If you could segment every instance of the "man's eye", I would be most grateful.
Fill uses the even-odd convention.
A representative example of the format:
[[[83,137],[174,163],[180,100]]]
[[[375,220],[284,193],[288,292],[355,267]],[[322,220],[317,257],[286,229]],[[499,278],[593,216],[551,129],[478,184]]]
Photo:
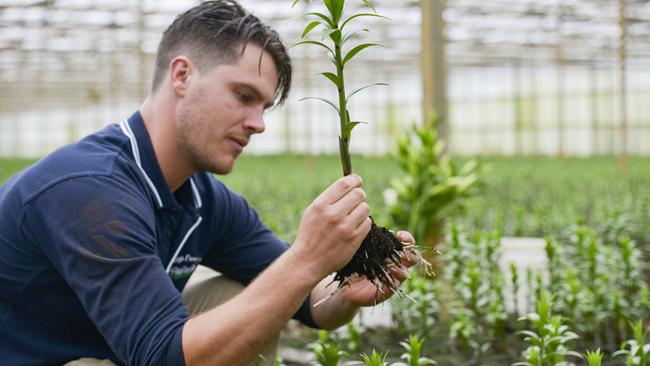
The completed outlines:
[[[250,96],[244,93],[236,92],[238,98],[242,103],[246,103],[250,101]]]

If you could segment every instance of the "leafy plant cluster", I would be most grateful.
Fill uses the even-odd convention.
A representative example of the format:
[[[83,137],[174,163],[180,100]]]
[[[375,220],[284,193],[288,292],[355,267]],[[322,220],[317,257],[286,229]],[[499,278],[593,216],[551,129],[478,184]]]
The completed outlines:
[[[556,309],[558,313],[575,322],[575,328],[586,341],[612,346],[620,343],[629,336],[627,323],[632,320],[647,317],[650,309],[650,294],[642,273],[642,254],[633,240],[622,234],[606,241],[585,225],[576,225],[569,229],[565,239],[558,241],[547,238],[546,249],[549,271],[548,282],[545,287],[556,297]]]
[[[522,355],[525,361],[514,363],[513,366],[569,365],[572,364],[567,361],[567,357],[582,358],[580,354],[569,349],[568,343],[579,338],[577,334],[571,331],[561,316],[552,314],[552,299],[548,292],[544,290],[541,293],[536,305],[537,311],[524,316],[521,320],[526,320],[531,323],[532,329],[519,332],[525,336],[525,340],[529,345],[524,351]]]
[[[394,362],[388,362],[388,352],[377,352],[374,348],[370,354],[362,353],[358,353],[357,360],[347,360],[342,363],[342,357],[350,355],[350,352],[344,350],[339,347],[335,339],[330,338],[328,331],[318,331],[319,340],[309,345],[313,352],[313,360],[312,364],[316,366],[336,366],[342,364],[350,365],[381,366],[432,366],[437,365],[436,361],[430,358],[422,356],[422,349],[424,345],[424,339],[417,336],[410,336],[399,344],[404,350],[399,359],[404,361]]]
[[[432,281],[431,279],[421,276],[415,275],[407,281],[402,284],[402,289],[408,296],[393,299],[392,313],[392,317],[400,332],[429,339],[433,336],[433,332],[438,321],[438,314],[440,310],[440,302],[441,294],[440,281]]]
[[[451,210],[462,206],[462,199],[469,197],[470,189],[474,186],[478,179],[476,160],[471,159],[461,165],[451,159],[448,154],[444,154],[444,142],[438,138],[434,118],[431,125],[426,127],[413,125],[408,134],[398,139],[397,146],[397,159],[400,170],[399,176],[391,181],[392,188],[386,192],[388,208],[392,226],[404,228],[413,234],[417,242],[429,244],[434,240],[436,224],[446,216]]]
[[[475,235],[470,241],[456,226],[452,226],[450,232],[446,253],[447,263],[445,270],[446,281],[450,284],[452,296],[450,303],[451,320],[450,329],[450,338],[455,349],[472,355],[474,359],[478,359],[503,335],[507,319],[507,315],[505,307],[505,279],[499,267],[500,254],[499,249],[500,237],[497,232]]]
[[[513,362],[519,357],[525,359],[517,365],[570,365],[570,359],[591,358],[593,363],[600,357],[610,358],[627,352],[638,353],[643,351],[643,339],[631,324],[639,319],[647,321],[650,315],[648,286],[642,275],[643,263],[641,252],[630,238],[623,234],[605,241],[584,225],[574,225],[559,239],[548,238],[546,242],[547,273],[536,273],[528,268],[525,277],[513,262],[509,267],[511,280],[507,282],[499,265],[500,235],[496,232],[466,234],[456,226],[451,227],[444,249],[446,260],[445,272],[436,288],[445,290],[429,291],[437,296],[432,305],[438,311],[433,314],[438,330],[447,332],[450,349],[462,355],[465,362],[478,365],[487,353],[502,355],[495,363]],[[414,323],[432,324],[426,318],[430,315],[405,304],[403,299],[396,302],[396,312],[412,311],[408,316],[401,314],[394,319],[398,322],[409,321],[398,328],[412,331],[408,325]],[[528,345],[522,355],[522,345],[518,334],[523,334]],[[529,308],[529,314],[520,318],[518,312],[519,307]],[[527,304],[516,304],[523,290]],[[422,297],[417,287],[406,294]],[[577,350],[598,349],[586,355],[579,354]],[[621,344],[629,350],[616,353]],[[635,323],[638,329],[642,323]],[[526,329],[525,320],[530,328]]]
[[[603,242],[586,226],[572,226],[566,239],[548,239],[545,246],[549,272],[523,271],[512,263],[506,271],[514,271],[518,276],[508,281],[500,268],[500,236],[498,232],[468,232],[452,225],[445,249],[446,272],[433,279],[416,275],[404,284],[403,290],[409,296],[391,300],[396,330],[391,336],[396,345],[401,338],[402,354],[393,347],[385,347],[373,340],[372,333],[352,327],[345,336],[332,336],[319,348],[338,358],[336,365],[420,365],[412,360],[428,362],[434,359],[440,364],[538,366],[603,365],[650,365],[650,345],[647,340],[647,327],[650,312],[647,306],[647,284],[641,275],[640,251],[629,238],[622,235],[613,243]],[[512,302],[520,291],[525,292],[525,315],[521,316]]]

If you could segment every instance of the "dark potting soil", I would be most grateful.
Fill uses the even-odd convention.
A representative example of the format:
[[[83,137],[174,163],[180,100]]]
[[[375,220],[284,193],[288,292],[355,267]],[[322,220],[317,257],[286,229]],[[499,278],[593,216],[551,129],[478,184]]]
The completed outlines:
[[[357,274],[365,277],[376,285],[379,290],[382,283],[395,290],[396,289],[390,276],[389,264],[393,264],[397,266],[401,266],[400,259],[404,252],[403,244],[386,228],[377,226],[373,221],[370,231],[362,243],[360,247],[349,262],[335,274],[334,281],[339,283],[338,288],[348,285],[347,281],[352,275]]]

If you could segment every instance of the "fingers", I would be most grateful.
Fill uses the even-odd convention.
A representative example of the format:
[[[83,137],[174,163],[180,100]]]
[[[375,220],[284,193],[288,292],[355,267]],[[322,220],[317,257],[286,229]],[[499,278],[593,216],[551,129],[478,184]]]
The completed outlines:
[[[370,209],[367,203],[362,201],[347,214],[348,219],[352,226],[355,229],[361,225],[369,216]]]
[[[408,248],[404,253],[400,261],[402,265],[408,268],[418,263],[421,257],[419,252],[413,248]],[[398,231],[395,237],[407,247],[415,244],[415,240],[412,234],[407,231]]]
[[[389,266],[389,273],[391,277],[396,283],[400,283],[402,282],[410,276],[407,269],[394,264]]]
[[[339,212],[343,215],[348,215],[360,205],[365,205],[365,201],[366,193],[360,188],[354,188],[331,207],[335,212]],[[369,209],[368,212],[369,215]]]
[[[412,234],[406,231],[400,231],[396,233],[396,238],[402,242],[411,244],[415,244],[415,240]]]
[[[355,241],[363,239],[369,230],[372,222],[369,218],[370,209],[365,200],[366,194],[361,188],[353,186],[356,184],[361,184],[361,180],[358,176],[354,177],[349,176],[340,179],[327,189],[321,197],[326,200],[334,199],[338,196],[338,201],[324,208],[324,215],[330,223],[338,226],[342,231],[348,239]],[[346,192],[345,194],[341,195],[342,192]]]
[[[382,284],[381,291],[379,291],[376,295],[376,302],[379,303],[383,302],[387,300],[394,295],[395,292],[393,288],[392,288],[386,284]],[[393,278],[394,283],[397,287],[398,289],[401,285],[402,280],[398,280]]]
[[[342,198],[347,195],[350,191],[361,186],[362,185],[362,181],[361,177],[355,174],[352,174],[341,178],[331,185],[323,192],[319,196],[316,200],[322,200],[324,205],[328,205],[333,204],[337,202]]]
[[[404,255],[400,258],[400,262],[403,266],[408,267],[406,268],[411,267],[416,264],[420,261],[421,257],[420,253],[414,249],[404,250]]]
[[[370,230],[372,225],[372,221],[366,214],[366,216],[362,223],[357,227],[356,231],[358,236],[360,236],[362,241],[365,237],[366,237]]]

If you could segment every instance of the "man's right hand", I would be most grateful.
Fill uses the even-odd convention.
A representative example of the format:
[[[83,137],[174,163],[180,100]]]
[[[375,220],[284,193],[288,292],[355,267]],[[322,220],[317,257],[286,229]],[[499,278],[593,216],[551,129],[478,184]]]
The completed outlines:
[[[370,210],[365,200],[365,192],[361,189],[362,179],[356,175],[350,175],[339,179],[318,196],[305,211],[302,218],[296,239],[291,249],[309,264],[311,271],[322,278],[346,265],[359,247],[371,228]]]

